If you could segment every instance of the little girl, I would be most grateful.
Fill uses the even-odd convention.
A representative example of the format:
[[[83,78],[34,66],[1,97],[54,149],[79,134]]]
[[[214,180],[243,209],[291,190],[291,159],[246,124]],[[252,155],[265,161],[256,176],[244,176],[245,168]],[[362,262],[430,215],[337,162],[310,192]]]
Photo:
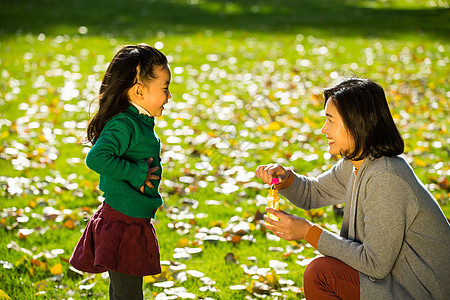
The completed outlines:
[[[77,269],[91,273],[98,273],[108,271],[110,279],[109,290],[110,299],[143,299],[142,285],[144,276],[157,274],[161,272],[158,242],[151,221],[163,201],[158,191],[162,170],[160,159],[160,141],[154,131],[154,118],[161,116],[165,105],[171,97],[169,90],[171,74],[166,56],[155,48],[145,44],[134,46],[126,46],[119,50],[108,67],[99,91],[99,110],[87,126],[87,140],[94,145],[86,157],[86,163],[89,168],[100,174],[99,188],[103,191],[104,202],[90,220],[70,259],[70,263]]]

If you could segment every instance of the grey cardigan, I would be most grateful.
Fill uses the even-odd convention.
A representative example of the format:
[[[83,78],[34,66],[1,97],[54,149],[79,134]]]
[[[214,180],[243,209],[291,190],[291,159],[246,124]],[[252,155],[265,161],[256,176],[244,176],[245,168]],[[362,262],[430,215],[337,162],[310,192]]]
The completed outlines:
[[[378,159],[365,159],[355,178],[352,162],[342,159],[330,170],[315,178],[307,177],[296,174],[291,185],[279,192],[295,205],[306,210],[345,202],[344,216],[340,236],[325,230],[320,236],[317,247],[322,254],[336,258],[359,271],[361,299],[450,299],[450,225],[435,199],[416,176],[407,162],[401,157],[382,157]]]

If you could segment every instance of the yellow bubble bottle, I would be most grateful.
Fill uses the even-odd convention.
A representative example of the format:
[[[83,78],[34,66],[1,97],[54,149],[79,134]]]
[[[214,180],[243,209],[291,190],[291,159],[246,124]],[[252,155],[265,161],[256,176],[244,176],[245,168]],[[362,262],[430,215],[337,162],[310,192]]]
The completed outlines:
[[[278,190],[274,188],[274,184],[278,184],[279,182],[278,178],[273,178],[272,181],[272,185],[270,189],[269,188],[269,193],[267,199],[267,206],[270,208],[277,210],[279,209],[279,199]],[[268,213],[267,212],[267,216],[272,219],[278,221],[279,221],[279,218],[272,214]]]

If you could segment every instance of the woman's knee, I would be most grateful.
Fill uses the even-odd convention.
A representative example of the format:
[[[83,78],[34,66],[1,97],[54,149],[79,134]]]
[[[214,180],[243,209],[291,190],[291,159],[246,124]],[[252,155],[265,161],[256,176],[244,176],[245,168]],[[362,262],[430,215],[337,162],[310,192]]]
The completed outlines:
[[[312,284],[317,281],[320,277],[320,275],[324,273],[327,268],[328,270],[329,262],[330,257],[320,257],[315,259],[309,264],[305,270],[303,277],[303,286],[307,285]]]
[[[306,299],[336,299],[338,298],[359,299],[359,272],[342,262],[332,257],[321,257],[312,261],[307,267],[304,273],[303,280],[303,285]]]
[[[304,273],[303,280],[304,288],[306,284],[306,286],[315,284],[326,285],[330,277],[334,277],[334,273],[342,271],[343,267],[347,265],[334,258],[330,257],[320,257],[313,260],[307,267]]]

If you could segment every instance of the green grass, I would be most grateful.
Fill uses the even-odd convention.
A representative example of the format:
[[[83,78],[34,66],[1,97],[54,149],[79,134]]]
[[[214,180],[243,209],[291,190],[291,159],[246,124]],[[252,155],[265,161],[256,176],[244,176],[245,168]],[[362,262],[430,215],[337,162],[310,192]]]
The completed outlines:
[[[347,0],[220,1],[192,0],[111,2],[107,1],[4,1],[0,3],[0,187],[0,289],[13,299],[56,299],[107,298],[108,280],[100,275],[79,274],[69,269],[67,261],[85,225],[83,210],[91,213],[99,205],[98,176],[84,165],[85,148],[74,141],[82,135],[89,116],[86,109],[96,93],[106,65],[119,47],[125,44],[144,42],[157,46],[170,58],[173,78],[171,89],[173,99],[164,116],[157,121],[158,133],[163,143],[164,181],[160,188],[166,203],[158,212],[155,225],[160,244],[162,260],[185,265],[181,270],[167,269],[160,278],[161,282],[174,281],[174,287],[183,287],[200,299],[258,299],[258,293],[269,293],[267,299],[294,299],[302,296],[301,287],[304,268],[297,263],[317,255],[302,242],[272,241],[259,220],[265,206],[258,201],[266,196],[268,187],[253,176],[257,165],[276,162],[291,166],[299,173],[314,175],[336,163],[326,155],[327,143],[320,131],[323,122],[321,89],[332,84],[340,75],[353,74],[374,78],[385,87],[395,121],[405,138],[407,157],[419,177],[435,196],[448,218],[450,214],[448,114],[449,109],[449,1],[367,1]],[[234,244],[229,241],[203,242],[197,233],[221,226],[224,238],[233,237],[229,227],[239,221],[249,226],[245,234],[248,239]],[[294,214],[310,218],[327,227],[339,225],[341,220],[329,207],[308,214],[286,202],[281,207]],[[146,278],[145,295],[150,300],[161,292],[183,294],[156,286]],[[202,248],[189,259],[174,259],[175,247]],[[286,272],[274,280],[271,259],[287,263]],[[205,280],[190,275],[194,269],[215,282],[210,285],[218,291],[198,288],[208,286]],[[53,207],[61,216],[55,220],[43,213]],[[259,276],[244,273],[244,266],[258,268]],[[258,290],[258,281],[268,284],[270,291]],[[246,290],[231,290],[236,285],[246,285]],[[20,236],[24,229],[34,229],[33,233]],[[201,136],[209,137],[207,142],[198,141]],[[198,200],[198,206],[186,204]],[[211,199],[221,205],[209,205]],[[188,228],[183,232],[172,228]]]

